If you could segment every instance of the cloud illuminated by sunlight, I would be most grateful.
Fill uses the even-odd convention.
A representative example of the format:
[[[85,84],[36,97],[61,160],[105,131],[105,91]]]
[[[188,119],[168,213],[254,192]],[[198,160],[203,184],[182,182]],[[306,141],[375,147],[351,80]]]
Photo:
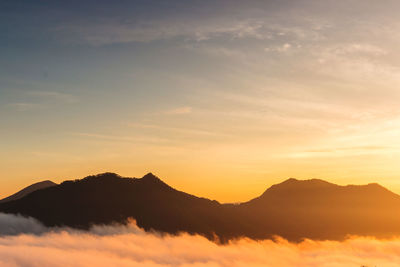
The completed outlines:
[[[343,242],[331,241],[318,241],[306,240],[298,244],[290,243],[283,239],[259,241],[244,239],[238,240],[227,245],[219,245],[199,236],[184,234],[178,236],[162,235],[155,233],[147,233],[138,228],[133,222],[129,225],[94,226],[89,233],[65,228],[52,230],[48,229],[47,232],[37,231],[44,228],[35,220],[12,215],[0,214],[0,233],[5,234],[4,229],[17,221],[13,234],[20,229],[22,234],[0,236],[0,265],[5,267],[24,266],[32,267],[39,266],[138,266],[196,266],[287,266],[306,267],[376,266],[397,266],[400,261],[400,239],[384,240],[379,240],[368,238],[352,238]],[[28,228],[38,235],[26,233]]]
[[[165,113],[168,114],[185,114],[190,113],[192,112],[192,108],[187,106],[185,107],[181,107],[166,111]]]

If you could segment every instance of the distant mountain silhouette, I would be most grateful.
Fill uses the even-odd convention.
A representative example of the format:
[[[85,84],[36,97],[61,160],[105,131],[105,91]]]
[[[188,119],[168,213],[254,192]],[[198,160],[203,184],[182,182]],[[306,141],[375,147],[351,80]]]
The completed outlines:
[[[248,213],[255,226],[252,233],[255,237],[262,236],[264,227],[275,234],[297,240],[305,237],[315,239],[342,239],[349,235],[369,235],[379,237],[388,237],[394,234],[400,234],[400,196],[393,193],[378,184],[371,184],[359,186],[355,185],[340,186],[321,180],[316,179],[301,181],[294,179],[289,179],[268,189],[259,197],[239,206],[243,216]],[[260,217],[251,217],[258,213]]]
[[[114,222],[125,223],[129,217],[136,219],[138,226],[146,230],[154,230],[174,234],[181,232],[196,233],[221,242],[240,237],[259,239],[271,238],[278,235],[293,241],[298,241],[303,238],[322,239],[342,239],[349,235],[366,235],[380,237],[387,237],[400,234],[400,196],[393,193],[377,184],[340,186],[316,179],[303,181],[291,179],[270,187],[260,196],[247,202],[238,204],[220,204],[219,202],[197,197],[174,189],[150,173],[141,178],[124,178],[112,173],[104,173],[79,180],[63,182],[59,185],[32,192],[21,199],[0,203],[0,212],[18,213],[36,218],[48,226],[66,226],[87,229],[93,224],[106,224]]]
[[[0,200],[0,203],[7,202],[7,201],[16,200],[26,196],[27,195],[37,190],[42,189],[53,186],[57,185],[57,184],[51,181],[47,180],[45,181],[39,182],[26,187],[23,189],[12,195],[7,197]]]

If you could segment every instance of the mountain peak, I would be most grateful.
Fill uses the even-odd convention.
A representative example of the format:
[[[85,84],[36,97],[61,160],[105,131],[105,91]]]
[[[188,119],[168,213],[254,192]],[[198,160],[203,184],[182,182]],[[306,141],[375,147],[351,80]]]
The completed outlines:
[[[163,183],[164,185],[164,182],[159,178],[152,173],[150,172],[148,173],[141,178],[140,180],[148,182],[152,182]]]
[[[290,178],[278,184],[275,184],[268,188],[259,198],[265,198],[269,193],[278,194],[291,194],[295,192],[307,192],[318,191],[322,189],[325,189],[338,187],[339,186],[320,179],[315,179],[301,180],[294,178]]]
[[[250,202],[265,201],[271,201],[271,198],[277,198],[281,201],[286,201],[287,199],[291,199],[295,202],[307,201],[311,201],[309,204],[312,205],[312,200],[319,201],[331,200],[336,199],[335,202],[339,199],[354,199],[361,198],[365,195],[373,196],[374,199],[391,198],[395,198],[400,200],[399,196],[378,184],[376,183],[372,183],[365,185],[348,185],[344,186],[331,183],[324,180],[318,179],[299,180],[294,178],[290,178],[281,183],[273,185],[266,190],[261,196],[250,201]]]
[[[45,180],[45,181],[38,182],[26,187],[14,194],[5,198],[0,200],[0,203],[9,201],[16,200],[22,198],[31,193],[40,189],[42,189],[53,186],[56,186],[57,184],[49,180]]]
[[[103,173],[98,174],[94,175],[91,175],[84,178],[81,180],[95,180],[93,179],[100,180],[109,180],[113,179],[122,178],[121,176],[115,173],[109,172],[105,172]]]
[[[289,178],[283,182],[272,186],[270,187],[277,187],[296,186],[304,186],[311,187],[330,186],[336,186],[336,185],[331,183],[324,180],[318,179],[313,179],[301,180],[294,178]]]
[[[295,178],[288,178],[288,179],[282,182],[283,183],[287,183],[298,182],[299,180]]]
[[[148,173],[141,178],[144,179],[156,179],[154,178],[159,179],[158,177],[153,174],[153,173],[150,172]]]

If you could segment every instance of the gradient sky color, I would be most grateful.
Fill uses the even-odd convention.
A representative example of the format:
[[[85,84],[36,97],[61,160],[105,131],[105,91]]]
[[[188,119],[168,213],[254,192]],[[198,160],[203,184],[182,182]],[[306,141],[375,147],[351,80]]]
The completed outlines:
[[[340,184],[359,184],[377,182],[400,194],[400,51],[400,24],[398,17],[400,2],[364,0],[336,1],[298,0],[260,1],[28,1],[5,0],[0,2],[0,176],[0,197],[10,194],[24,186],[43,179],[50,179],[56,182],[111,170],[125,176],[141,176],[151,171],[177,189],[221,201],[245,201],[260,194],[270,185],[291,177],[302,179],[319,178]]]

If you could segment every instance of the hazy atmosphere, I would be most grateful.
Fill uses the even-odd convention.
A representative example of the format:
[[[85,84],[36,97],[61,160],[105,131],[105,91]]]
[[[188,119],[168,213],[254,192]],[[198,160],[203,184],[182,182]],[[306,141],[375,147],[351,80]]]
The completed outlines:
[[[301,267],[358,267],[362,265],[391,267],[398,266],[400,245],[400,239],[381,241],[370,238],[352,238],[344,242],[337,242],[329,241],[321,242],[306,240],[298,244],[293,244],[281,239],[258,242],[247,239],[237,240],[224,246],[219,246],[199,236],[192,236],[185,234],[177,236],[163,236],[144,232],[136,227],[134,223],[124,226],[115,225],[107,226],[95,226],[88,232],[81,232],[66,228],[52,230],[46,229],[37,222],[31,219],[26,219],[10,215],[0,215],[0,235],[11,228],[24,234],[0,237],[0,264],[5,267],[24,266],[32,267],[49,266],[145,266],[153,267],[174,266],[194,267],[207,266],[278,266]],[[43,231],[41,235],[29,235],[30,231],[37,232],[39,227]],[[14,224],[18,221],[17,228]]]
[[[400,263],[400,33],[400,1],[390,0],[263,0],[201,0],[112,0],[0,0],[0,266],[11,267],[115,266],[246,267],[260,266],[305,267],[395,267]]]
[[[0,112],[2,148],[0,153],[2,185],[0,195],[6,196],[39,179],[51,179],[57,182],[104,171],[112,171],[131,176],[153,171],[177,188],[225,202],[247,200],[263,191],[265,187],[290,177],[303,178],[322,178],[340,184],[378,182],[400,193],[398,157],[400,153],[398,142],[400,119],[399,61],[400,27],[397,16],[400,5],[399,1],[245,1],[111,1],[6,1],[0,2]]]

